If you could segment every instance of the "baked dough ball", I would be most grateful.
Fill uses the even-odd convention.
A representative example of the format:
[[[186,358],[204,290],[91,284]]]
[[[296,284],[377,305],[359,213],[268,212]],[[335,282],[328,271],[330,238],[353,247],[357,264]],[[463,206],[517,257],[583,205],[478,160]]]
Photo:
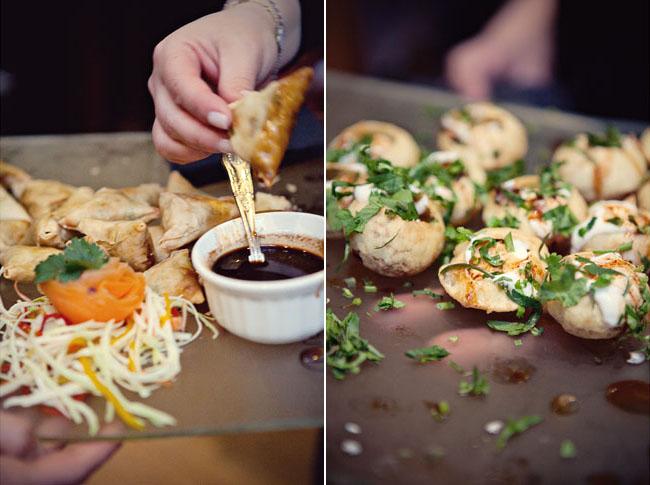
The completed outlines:
[[[516,289],[527,296],[535,298],[537,291],[534,287],[543,280],[546,272],[543,259],[549,252],[540,239],[515,229],[505,228],[485,228],[475,233],[470,240],[459,244],[455,249],[453,259],[447,264],[442,266],[439,271],[440,282],[449,296],[465,307],[479,309],[488,312],[510,312],[518,310],[518,305],[508,297],[507,290]],[[492,277],[470,267],[453,267],[459,263],[472,265],[492,274]],[[509,250],[506,239],[511,239],[512,246]],[[482,252],[489,257],[490,261],[483,257]]]
[[[649,165],[650,163],[650,128],[646,128],[641,134],[640,141],[641,149]]]
[[[412,135],[402,128],[393,124],[379,121],[360,121],[343,130],[328,146],[329,153],[337,153],[334,157],[328,156],[327,168],[332,170],[334,164],[339,164],[338,169],[344,170],[341,165],[356,164],[360,147],[366,144],[370,145],[369,155],[374,158],[382,158],[391,162],[396,167],[412,167],[418,163],[420,156],[420,149]],[[362,169],[351,165],[350,169]]]
[[[562,163],[559,169],[560,177],[575,186],[587,201],[605,199],[618,198],[637,190],[641,184],[647,169],[647,163],[639,147],[639,143],[635,136],[631,135],[620,136],[614,132],[610,131],[606,142],[604,137],[584,134],[579,134],[570,143],[566,143],[557,148],[553,156],[553,161]]]
[[[485,223],[490,226],[506,226],[509,221],[513,225],[518,224],[518,229],[527,234],[543,239],[549,238],[557,240],[569,237],[574,226],[586,218],[588,209],[585,201],[578,191],[568,184],[554,180],[544,184],[543,189],[539,175],[524,175],[504,182],[497,188],[491,191],[485,204],[482,216]],[[512,218],[516,219],[515,223]]]
[[[384,207],[368,221],[362,233],[352,235],[350,239],[351,248],[358,253],[364,266],[382,275],[392,277],[401,277],[415,275],[430,267],[444,248],[444,222],[437,206],[428,200],[426,206],[422,212],[420,220],[407,221],[394,214],[387,214]],[[365,206],[363,201],[356,200],[348,207],[354,215]]]
[[[623,258],[635,264],[641,264],[643,258],[650,258],[650,213],[640,209],[632,203],[624,201],[613,200],[597,202],[590,207],[587,218],[573,230],[571,241],[571,252],[602,250],[616,250],[622,247],[628,247],[631,243],[631,248],[622,251]]]
[[[650,179],[647,179],[640,188],[637,193],[637,199],[638,207],[646,211],[650,211]]]
[[[593,264],[601,268],[609,269],[617,272],[610,275],[611,280],[607,286],[595,288],[591,287],[597,278],[588,270],[575,272],[575,279],[586,279],[589,291],[579,299],[575,305],[565,306],[558,300],[547,301],[546,307],[551,316],[561,325],[566,332],[581,338],[594,339],[605,339],[614,337],[622,333],[625,328],[625,315],[626,305],[630,305],[637,310],[643,303],[643,286],[647,286],[647,277],[636,270],[635,266],[622,258],[618,253],[608,253],[597,256],[590,252],[583,252],[567,256],[562,260],[561,265],[572,265],[581,269]],[[548,277],[552,283],[553,270]],[[649,319],[646,313],[645,320]]]
[[[457,152],[451,151],[439,151],[432,153],[411,170],[411,176],[422,185],[421,189],[432,199],[437,201],[441,206],[442,212],[446,221],[454,225],[462,225],[472,218],[472,216],[480,210],[481,204],[477,187],[485,184],[486,178],[485,170],[481,166],[474,158],[462,160]]]
[[[442,128],[437,137],[438,147],[443,150],[453,150],[459,152],[464,159],[474,156],[485,170],[491,170],[510,165],[525,155],[528,149],[527,134],[524,126],[517,118],[507,111],[493,104],[485,102],[466,104],[462,109],[453,109],[442,116],[441,121]]]

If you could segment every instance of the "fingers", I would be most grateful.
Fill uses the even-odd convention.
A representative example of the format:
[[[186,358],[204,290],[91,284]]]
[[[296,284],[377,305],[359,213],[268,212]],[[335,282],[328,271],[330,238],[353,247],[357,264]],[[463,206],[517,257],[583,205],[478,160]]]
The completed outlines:
[[[179,107],[173,100],[165,87],[162,86],[157,90],[155,108],[156,118],[162,129],[173,139],[199,152],[208,153],[223,152],[228,146],[225,132],[211,128],[202,123]]]
[[[186,45],[157,48],[158,52],[154,52],[154,62],[157,69],[159,65],[160,82],[168,91],[173,101],[179,105],[191,115],[201,122],[211,125],[218,129],[227,130],[231,122],[231,114],[226,102],[213,92],[209,85],[202,78],[202,60],[194,49]],[[204,63],[210,62],[204,59]],[[216,67],[211,70],[216,71]]]
[[[27,455],[37,445],[32,432],[32,426],[29,420],[11,413],[0,412],[0,453],[3,455],[9,455],[18,457]]]
[[[208,157],[211,153],[193,149],[175,140],[167,134],[156,118],[152,130],[152,136],[155,147],[162,157],[172,162],[184,164],[203,159]]]
[[[257,57],[246,52],[246,45],[242,41],[235,44],[230,44],[226,45],[220,51],[220,65],[229,67],[226,69],[222,69],[220,75],[218,85],[218,92],[228,103],[238,100],[242,95],[244,91],[250,91],[254,90],[257,82],[257,75],[260,69],[260,61]]]
[[[449,82],[453,89],[463,96],[473,99],[485,99],[490,97],[493,85],[493,75],[492,68],[494,61],[492,54],[488,52],[475,42],[469,41],[454,48],[447,57],[446,62],[445,74]]]
[[[59,451],[53,452],[33,461],[23,461],[17,458],[4,456],[0,456],[0,482],[4,484],[28,484],[51,485],[81,483],[94,471],[106,461],[120,447],[121,443],[116,441],[100,441],[88,443],[78,443],[67,446]]]

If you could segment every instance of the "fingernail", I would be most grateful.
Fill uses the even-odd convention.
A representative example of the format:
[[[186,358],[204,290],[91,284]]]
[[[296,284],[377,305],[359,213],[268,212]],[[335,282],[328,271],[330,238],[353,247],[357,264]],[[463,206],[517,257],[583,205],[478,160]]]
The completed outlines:
[[[230,119],[224,114],[216,111],[212,111],[208,113],[207,118],[208,123],[216,128],[225,130],[229,128],[230,124]]]
[[[216,147],[218,151],[219,152],[224,153],[229,152],[233,152],[233,149],[231,144],[229,140],[228,140],[223,139],[218,141]]]

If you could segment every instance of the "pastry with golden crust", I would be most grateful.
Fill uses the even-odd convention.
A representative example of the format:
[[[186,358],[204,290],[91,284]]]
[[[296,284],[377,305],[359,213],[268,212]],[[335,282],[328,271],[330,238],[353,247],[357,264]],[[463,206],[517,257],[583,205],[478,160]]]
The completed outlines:
[[[272,82],[260,91],[249,92],[240,99],[230,105],[232,112],[232,122],[230,141],[236,154],[250,163],[255,175],[268,187],[274,183],[281,162],[288,145],[291,132],[297,115],[313,76],[313,68],[303,67],[280,79]]]

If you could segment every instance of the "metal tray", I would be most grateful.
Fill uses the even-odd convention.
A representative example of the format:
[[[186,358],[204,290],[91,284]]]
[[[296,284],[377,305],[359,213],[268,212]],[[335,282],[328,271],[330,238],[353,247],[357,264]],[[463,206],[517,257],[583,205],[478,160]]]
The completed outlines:
[[[365,363],[361,374],[337,381],[327,372],[327,478],[332,483],[647,483],[649,475],[650,422],[647,415],[626,413],[604,399],[608,384],[627,379],[649,380],[649,364],[633,366],[626,363],[627,351],[614,341],[588,341],[569,336],[548,316],[540,324],[545,330],[542,336],[523,335],[521,347],[514,346],[513,338],[488,329],[484,312],[460,308],[447,311],[438,310],[435,301],[425,296],[412,297],[411,290],[429,287],[441,293],[436,266],[409,280],[413,287],[405,288],[406,280],[381,277],[364,268],[355,256],[337,272],[343,253],[342,241],[327,240],[327,294],[329,305],[341,318],[349,311],[350,300],[342,297],[343,278],[370,279],[380,288],[378,294],[365,294],[361,288],[353,292],[364,301],[356,310],[361,318],[361,334],[386,355],[380,364]],[[327,141],[346,126],[361,119],[377,119],[395,123],[415,134],[423,144],[433,148],[438,116],[443,110],[461,103],[457,97],[438,90],[356,77],[328,71],[327,96]],[[556,111],[505,105],[524,121],[530,136],[528,172],[545,162],[558,142],[582,130],[601,130],[606,122]],[[512,439],[502,452],[497,449],[495,437],[484,430],[485,423],[536,414],[543,416],[544,422]],[[492,389],[487,397],[460,397],[457,388],[462,377],[444,361],[451,359],[467,370],[475,365],[486,375]],[[421,365],[403,356],[406,350],[438,343],[452,353],[442,361]],[[564,417],[551,411],[551,399],[566,392],[578,398],[579,411]],[[392,293],[407,305],[402,309],[376,313],[373,309],[380,297]],[[430,402],[449,401],[451,414],[443,423],[433,419],[429,410]],[[560,443],[569,438],[576,446],[577,456],[571,460],[560,457]],[[354,440],[362,446],[357,456],[343,451],[344,440]],[[633,123],[615,122],[623,130],[641,131],[642,127]],[[356,435],[346,430],[346,423],[358,424],[362,433]],[[456,344],[448,340],[450,336],[458,336]]]
[[[162,428],[148,427],[142,432],[123,429],[114,431],[102,437],[110,439],[125,439],[280,430],[323,426],[323,366],[310,369],[301,364],[301,353],[307,349],[322,346],[322,334],[301,343],[271,346],[246,341],[220,328],[220,336],[214,341],[209,330],[184,350],[181,357],[182,371],[171,387],[158,389],[145,402],[172,415],[177,419],[177,426]],[[92,135],[7,137],[0,140],[2,159],[26,169],[34,178],[54,179],[75,185],[122,187],[148,182],[165,183],[169,170],[166,163],[156,155],[147,132]],[[323,189],[322,160],[318,158],[285,167],[273,192],[288,196],[300,207],[322,215],[322,193]],[[88,439],[86,426],[47,426],[41,427],[40,437],[50,439]],[[17,300],[11,283],[0,277],[0,291],[6,306]],[[227,195],[230,189],[225,181],[201,188],[214,195]],[[42,414],[35,409],[9,411],[24,412],[36,420],[43,420]],[[92,403],[99,415],[103,417],[103,401],[95,398]],[[298,190],[294,195],[285,189],[287,183],[296,184]],[[24,291],[36,295],[33,285],[25,286]],[[201,310],[207,311],[207,304]]]

